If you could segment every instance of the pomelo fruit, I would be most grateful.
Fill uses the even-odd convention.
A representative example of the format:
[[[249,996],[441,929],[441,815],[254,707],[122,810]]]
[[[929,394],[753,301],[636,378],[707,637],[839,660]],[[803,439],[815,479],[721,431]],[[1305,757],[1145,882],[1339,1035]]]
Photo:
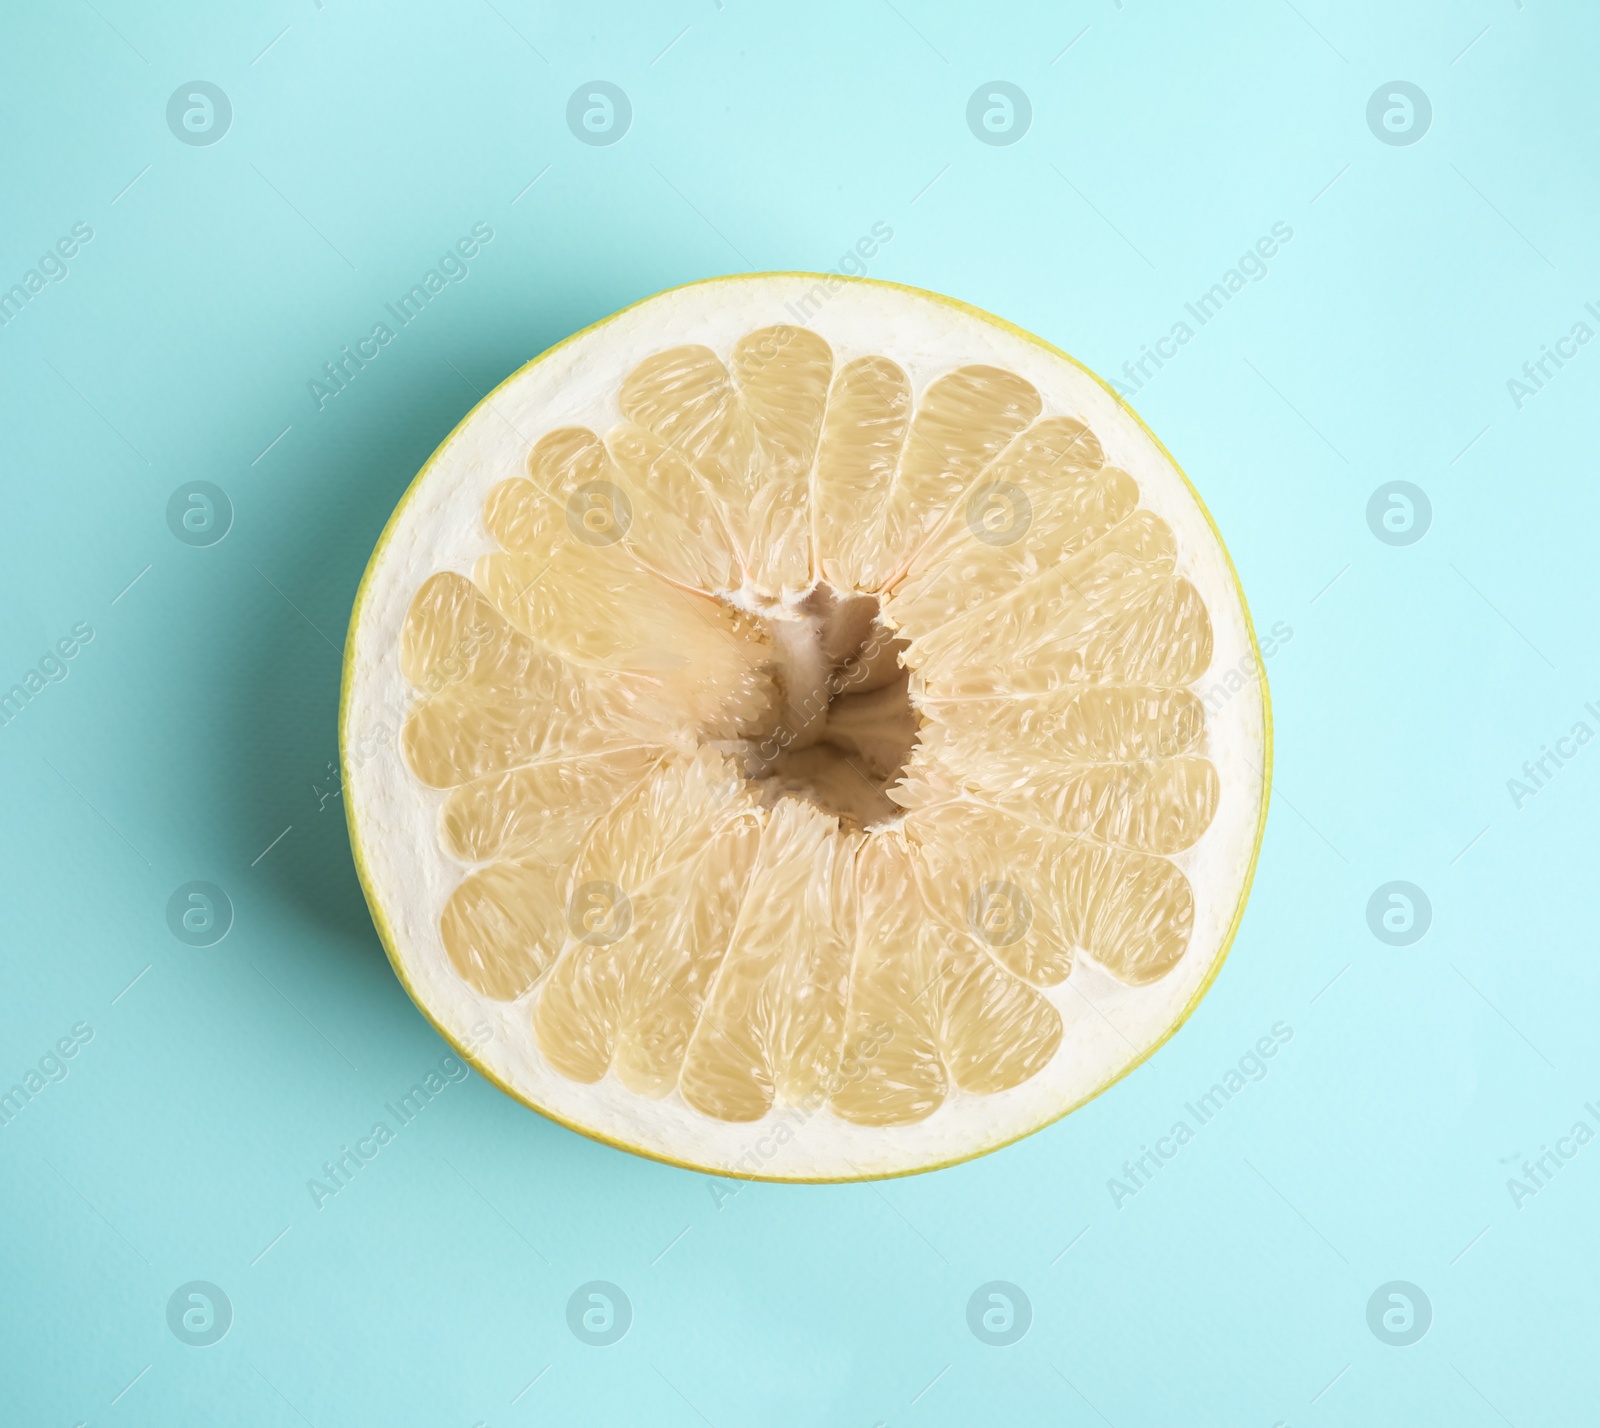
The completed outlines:
[[[1270,707],[1243,593],[1219,535],[1192,486],[1140,419],[1090,371],[1022,330],[956,301],[878,281],[782,273],[709,280],[652,297],[564,341],[505,380],[441,444],[394,511],[359,587],[345,650],[341,742],[351,846],[377,928],[402,983],[444,1036],[501,1089],[567,1126],[627,1149],[714,1174],[814,1181],[896,1175],[956,1162],[1017,1139],[1084,1103],[1154,1051],[1186,1018],[1215,976],[1242,915],[1264,824],[1270,769]]]

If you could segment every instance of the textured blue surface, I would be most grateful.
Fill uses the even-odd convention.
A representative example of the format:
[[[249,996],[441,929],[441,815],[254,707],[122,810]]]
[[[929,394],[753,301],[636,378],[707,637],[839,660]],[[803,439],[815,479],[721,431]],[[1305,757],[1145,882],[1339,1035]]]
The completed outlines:
[[[22,684],[0,730],[1,1086],[23,1086],[0,1113],[0,1416],[14,1424],[965,1424],[1554,1424],[1589,1420],[1600,1155],[1593,895],[1600,743],[1556,742],[1579,724],[1600,734],[1593,578],[1598,343],[1557,340],[1599,330],[1596,14],[1578,1],[1085,1],[1007,8],[878,0],[781,10],[735,0],[565,9],[519,1],[210,5],[54,0],[0,20],[0,109],[7,168],[0,222],[1,412],[0,688]],[[342,632],[360,573],[398,493],[476,396],[554,340],[662,287],[722,271],[829,267],[877,222],[893,229],[870,271],[965,298],[1035,331],[1121,382],[1211,504],[1262,627],[1290,630],[1269,661],[1278,741],[1276,795],[1251,905],[1229,963],[1191,1023],[1144,1068],[1062,1124],[975,1164],[900,1182],[839,1188],[736,1187],[632,1158],[559,1130],[468,1075],[404,1126],[387,1108],[447,1053],[388,970],[353,875],[332,766]],[[494,237],[345,389],[319,403],[308,386],[477,223]],[[569,1328],[568,1298],[593,1280],[620,1287],[633,1316],[620,1342],[594,1347]],[[993,1280],[1020,1288],[1033,1317],[1020,1341],[996,1347],[969,1329],[968,1299]],[[1424,890],[1432,921],[1422,939],[1392,946],[1369,929],[1368,899],[1396,880]],[[209,948],[173,935],[168,899],[194,880],[223,889],[234,922]],[[567,102],[597,77],[620,87],[633,113],[618,143],[578,142]],[[1432,523],[1411,545],[1376,538],[1368,499],[1395,480],[1426,492]],[[998,75],[1027,97],[1031,125],[1015,143],[980,142],[965,116]],[[193,481],[220,487],[233,511],[225,540],[189,544],[168,500]],[[1190,1106],[1280,1022],[1293,1033],[1210,1121]],[[1293,233],[1208,322],[1184,314],[1279,225]],[[307,1183],[383,1119],[393,1136],[321,1207]],[[1137,1184],[1124,1168],[1183,1119],[1192,1137]],[[1193,335],[1147,376],[1122,369],[1184,321]],[[1430,1324],[1405,1347],[1406,1305],[1373,1294],[1395,1280]],[[1415,139],[1396,76],[1425,93],[1432,119]]]

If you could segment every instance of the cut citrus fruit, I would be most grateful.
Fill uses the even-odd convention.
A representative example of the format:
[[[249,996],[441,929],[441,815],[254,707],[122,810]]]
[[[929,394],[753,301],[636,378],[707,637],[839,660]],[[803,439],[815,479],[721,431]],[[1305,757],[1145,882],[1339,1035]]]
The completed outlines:
[[[1218,969],[1242,915],[1266,813],[1271,728],[1258,651],[1234,568],[1196,493],[1143,423],[1093,374],[1040,341],[971,307],[887,283],[779,273],[714,280],[661,294],[569,339],[504,381],[444,442],[393,513],[359,589],[346,648],[341,734],[351,844],[376,925],[403,984],[443,1034],[504,1090],[574,1129],[640,1153],[718,1174],[831,1181],[908,1172],[965,1159],[1025,1135],[1087,1100],[1151,1053],[1191,1012]]]

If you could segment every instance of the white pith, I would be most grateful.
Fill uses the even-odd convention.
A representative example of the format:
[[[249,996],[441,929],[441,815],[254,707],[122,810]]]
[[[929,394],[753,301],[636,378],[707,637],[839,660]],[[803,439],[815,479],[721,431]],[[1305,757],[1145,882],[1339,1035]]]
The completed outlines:
[[[969,1156],[1024,1135],[1088,1098],[1149,1052],[1184,1014],[1224,953],[1247,883],[1260,823],[1266,734],[1264,697],[1247,620],[1227,557],[1189,487],[1159,447],[1106,389],[1075,365],[1013,331],[930,297],[877,284],[845,283],[805,310],[804,323],[828,341],[838,362],[882,352],[904,367],[918,396],[932,379],[963,363],[992,363],[1032,381],[1045,401],[1043,415],[1077,416],[1100,437],[1106,461],[1136,478],[1142,503],[1169,522],[1179,543],[1179,570],[1200,589],[1213,627],[1213,663],[1196,687],[1202,694],[1235,672],[1227,699],[1208,701],[1205,753],[1219,772],[1221,796],[1212,825],[1194,846],[1172,859],[1193,885],[1196,916],[1188,952],[1167,976],[1145,987],[1126,987],[1080,956],[1067,982],[1044,992],[1063,1019],[1062,1047],[1042,1072],[1012,1090],[981,1097],[957,1090],[925,1121],[890,1129],[853,1126],[827,1111],[777,1105],[762,1122],[741,1125],[712,1120],[672,1096],[655,1102],[632,1095],[610,1074],[591,1086],[569,1080],[547,1067],[534,1043],[527,996],[511,1004],[484,999],[453,973],[439,936],[438,913],[464,869],[440,851],[435,831],[445,792],[424,787],[406,768],[395,736],[415,696],[399,671],[399,632],[417,586],[436,570],[470,575],[474,560],[496,548],[480,517],[490,487],[522,472],[531,444],[555,426],[582,425],[604,434],[622,417],[616,398],[622,375],[650,353],[681,343],[705,343],[725,359],[737,339],[756,327],[797,321],[796,305],[822,281],[792,274],[715,281],[663,294],[585,333],[509,379],[447,440],[408,496],[369,572],[352,623],[342,736],[351,827],[376,911],[389,930],[392,956],[416,999],[478,1066],[523,1099],[570,1125],[633,1148],[708,1171],[786,1179],[828,1179],[901,1173]],[[726,596],[781,626],[797,618],[742,592]],[[790,650],[791,680],[802,685],[813,630]]]

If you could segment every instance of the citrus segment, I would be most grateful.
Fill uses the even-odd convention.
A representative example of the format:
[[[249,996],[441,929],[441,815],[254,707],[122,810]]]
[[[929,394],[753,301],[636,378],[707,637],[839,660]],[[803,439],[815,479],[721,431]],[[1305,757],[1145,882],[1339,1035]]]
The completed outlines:
[[[853,1053],[829,1102],[835,1113],[856,1125],[881,1126],[914,1123],[932,1114],[947,1097],[948,1079],[936,1039],[936,1007],[930,996],[938,974],[936,943],[914,900],[905,896],[912,874],[910,854],[902,834],[891,832],[871,840],[863,850],[858,867],[858,932],[846,1031]]]
[[[659,1100],[676,1090],[691,1035],[699,1022],[707,994],[730,941],[760,839],[762,825],[752,812],[743,812],[722,823],[699,852],[687,875],[696,895],[683,899],[660,936],[638,950],[636,974],[627,984],[621,1004],[614,1064],[619,1081],[633,1093]]]
[[[981,941],[992,959],[1018,977],[1045,988],[1062,983],[1071,973],[1074,944],[1062,920],[1048,880],[1050,869],[1063,844],[1044,830],[972,798],[953,798],[911,811],[903,826],[914,845],[914,870],[920,893],[931,914],[953,935]]]
[[[621,490],[631,494],[633,506],[624,523],[613,518],[611,528],[623,527],[623,537],[642,563],[687,588],[713,591],[736,588],[741,580],[733,541],[727,532],[719,506],[682,454],[642,427],[622,422],[611,430],[605,440]],[[604,500],[605,492],[596,492],[590,498],[597,507]],[[604,510],[589,519],[593,524],[604,521]]]
[[[754,431],[756,447],[743,491],[728,496],[729,505],[744,515],[738,524],[748,533],[746,547],[751,553],[751,580],[760,589],[796,594],[812,586],[809,503],[809,488],[832,372],[833,356],[826,342],[813,332],[785,325],[754,331],[735,344],[732,367]]]
[[[746,1121],[763,1117],[780,1090],[791,1103],[800,1103],[828,1083],[839,1061],[852,952],[852,856],[859,839],[841,836],[836,821],[805,802],[788,798],[778,803],[766,823],[731,941],[689,1048],[680,1083],[687,1103],[721,1120]]]
[[[815,546],[814,574],[840,590],[869,590],[879,554],[877,518],[898,466],[912,411],[911,385],[902,367],[885,357],[869,356],[846,363],[836,376],[829,398],[813,482]]]
[[[440,921],[442,943],[457,974],[483,996],[499,1001],[511,1001],[526,992],[549,966],[559,945],[561,910],[559,878],[549,866],[499,863],[463,878],[445,905]]]
[[[462,862],[479,862],[505,856],[536,857],[546,862],[570,856],[597,819],[618,802],[668,752],[661,747],[646,746],[532,763],[455,788],[441,809],[440,830],[444,849]]]

